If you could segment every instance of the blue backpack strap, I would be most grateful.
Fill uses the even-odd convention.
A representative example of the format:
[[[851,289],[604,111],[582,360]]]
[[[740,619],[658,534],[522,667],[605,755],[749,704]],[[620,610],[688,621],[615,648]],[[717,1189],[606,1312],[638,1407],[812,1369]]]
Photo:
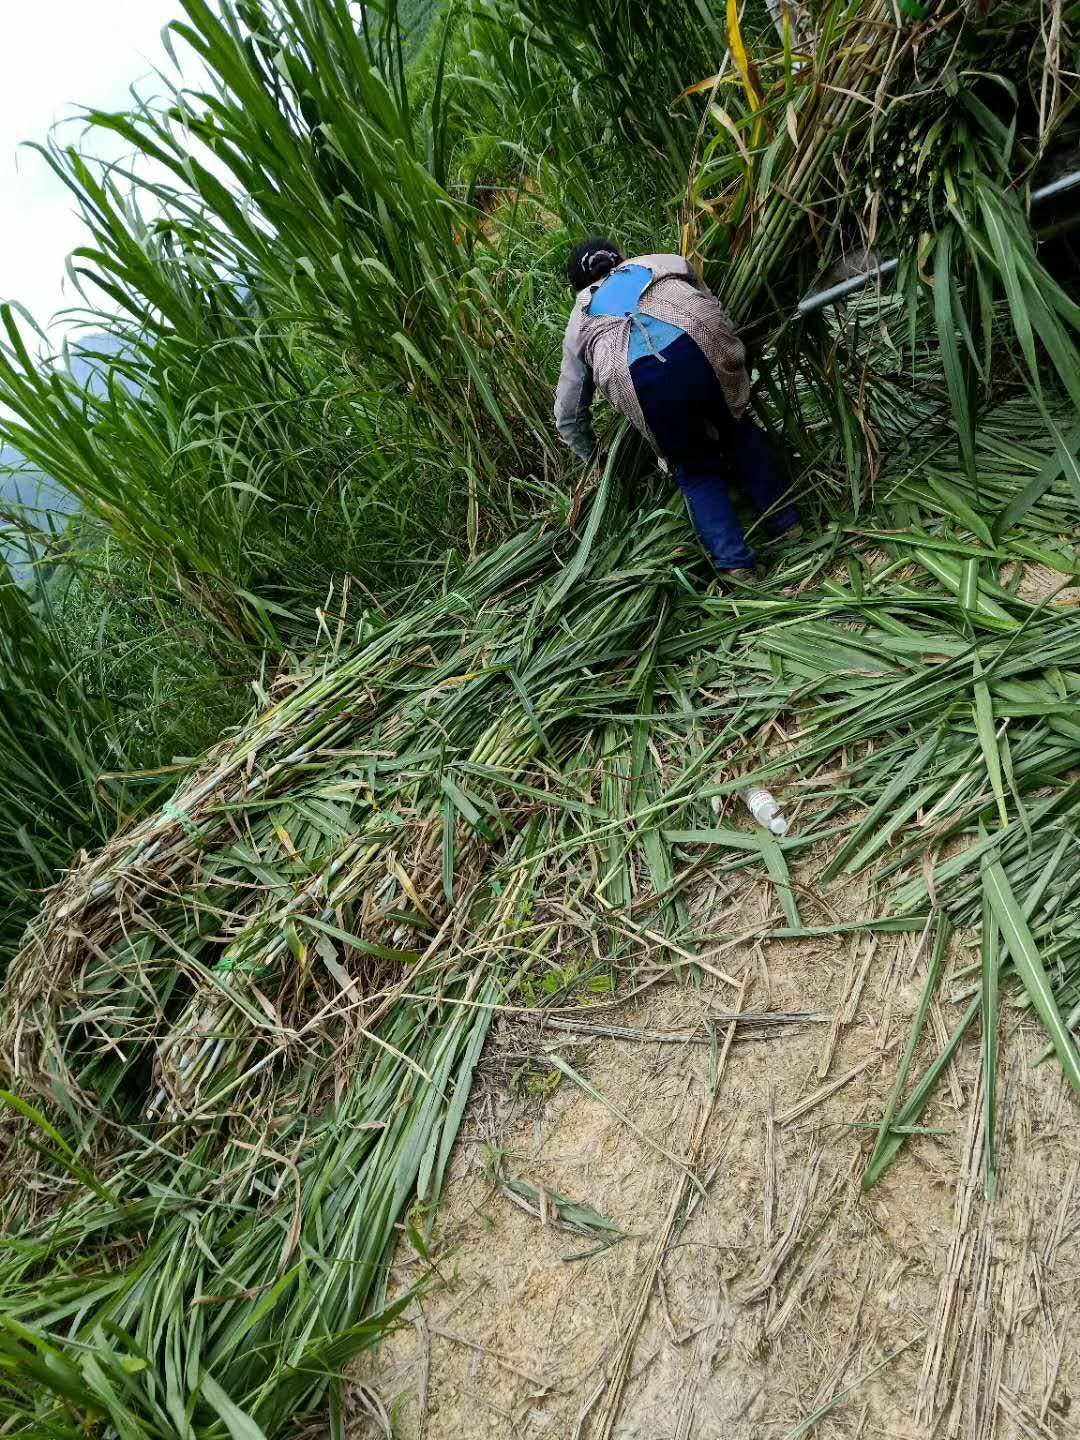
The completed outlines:
[[[616,268],[602,281],[585,308],[587,313],[593,316],[631,316],[636,312],[641,296],[653,279],[652,271],[648,267],[634,264],[625,264]]]

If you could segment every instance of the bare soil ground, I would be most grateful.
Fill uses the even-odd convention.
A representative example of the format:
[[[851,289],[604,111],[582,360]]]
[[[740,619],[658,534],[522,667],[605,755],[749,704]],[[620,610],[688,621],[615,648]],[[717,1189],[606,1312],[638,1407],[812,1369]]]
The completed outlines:
[[[437,1275],[401,1331],[356,1374],[353,1435],[388,1433],[381,1408],[396,1437],[514,1437],[535,1440],[794,1440],[801,1436],[1066,1440],[1080,1432],[1080,1337],[1072,1301],[1080,1271],[1080,1116],[1054,1063],[1034,1068],[1041,1037],[1013,1008],[1002,1016],[999,1194],[992,1206],[983,1197],[977,1025],[920,1123],[936,1133],[914,1135],[880,1185],[864,1195],[860,1175],[897,1069],[928,961],[916,935],[862,935],[739,946],[715,962],[737,985],[707,974],[700,989],[674,976],[625,1006],[582,1013],[593,1024],[631,1029],[633,1038],[577,1034],[507,1017],[497,1022],[438,1213]],[[567,1259],[595,1249],[599,1238],[565,1229],[552,1193],[591,1207],[632,1235],[589,1259]],[[565,1076],[542,1098],[510,1078],[523,1065],[555,1077],[550,1054],[563,1058],[593,1091]],[[732,1012],[821,1012],[827,1019],[762,1029],[715,1019]],[[915,1066],[919,1071],[959,1015],[945,988]],[[776,925],[772,891],[754,884],[742,898],[740,921]],[[400,1294],[423,1268],[402,1244],[391,1289]],[[846,918],[874,911],[861,886],[840,900]],[[677,1042],[656,1041],[654,1032],[678,1032]]]

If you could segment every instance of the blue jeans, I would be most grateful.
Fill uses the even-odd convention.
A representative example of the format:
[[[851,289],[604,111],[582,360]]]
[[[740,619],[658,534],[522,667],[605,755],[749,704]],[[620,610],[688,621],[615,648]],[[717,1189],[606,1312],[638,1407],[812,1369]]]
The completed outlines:
[[[663,456],[671,463],[697,532],[718,570],[749,568],[755,560],[732,506],[726,485],[732,478],[759,515],[764,515],[764,527],[772,536],[780,536],[799,521],[794,504],[778,505],[787,487],[778,473],[766,436],[749,416],[735,422],[728,410],[718,378],[702,351],[689,336],[682,335],[658,356],[648,355],[634,361],[630,371],[642,412]],[[707,425],[718,432],[719,440],[708,434]]]

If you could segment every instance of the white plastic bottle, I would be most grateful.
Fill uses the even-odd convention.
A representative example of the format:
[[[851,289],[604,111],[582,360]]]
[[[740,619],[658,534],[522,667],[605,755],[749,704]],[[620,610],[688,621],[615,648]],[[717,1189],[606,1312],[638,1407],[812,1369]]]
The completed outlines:
[[[778,803],[770,792],[763,787],[751,786],[741,792],[741,797],[757,823],[768,830],[775,836],[783,836],[787,832],[788,822],[781,812]]]

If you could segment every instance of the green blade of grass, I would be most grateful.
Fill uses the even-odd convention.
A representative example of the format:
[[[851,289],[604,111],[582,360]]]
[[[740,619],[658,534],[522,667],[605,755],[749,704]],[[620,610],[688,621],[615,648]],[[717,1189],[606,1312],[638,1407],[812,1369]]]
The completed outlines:
[[[905,1133],[895,1131],[893,1127],[900,1105],[900,1098],[909,1075],[914,1057],[938,983],[947,950],[951,927],[948,917],[940,912],[937,916],[931,956],[918,1004],[891,1093],[880,1123],[875,1143],[865,1168],[862,1181],[863,1189],[868,1191],[880,1176],[886,1152],[895,1144],[896,1137]],[[906,1131],[910,1130],[912,1121],[905,1112],[903,1122]],[[924,937],[928,934],[936,916],[930,915]]]
[[[1080,1096],[1080,1058],[1070,1035],[1063,1022],[1027,921],[1015,897],[999,859],[988,859],[983,868],[983,885],[991,909],[1009,954],[1034,1008],[1050,1038],[1069,1084]]]
[[[1000,960],[997,922],[984,886],[981,928],[980,964],[981,968],[982,1081],[983,1085],[985,1194],[988,1201],[994,1201],[997,1184],[996,1134],[997,1112],[998,1008],[998,983]]]
[[[998,743],[993,716],[993,708],[988,684],[982,677],[982,666],[976,654],[974,661],[976,679],[974,683],[974,718],[984,762],[997,804],[1001,824],[1005,827],[1009,822]]]

